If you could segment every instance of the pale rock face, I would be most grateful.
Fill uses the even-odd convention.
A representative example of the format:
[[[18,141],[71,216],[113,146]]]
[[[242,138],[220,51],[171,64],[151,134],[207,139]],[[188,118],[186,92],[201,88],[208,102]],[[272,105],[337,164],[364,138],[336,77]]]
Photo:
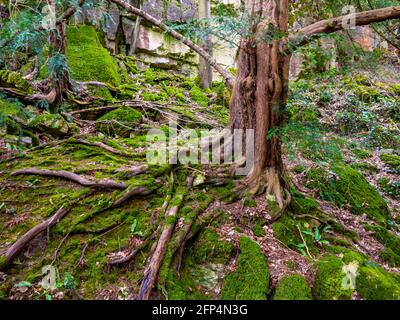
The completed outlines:
[[[188,76],[193,76],[197,75],[198,56],[192,52],[188,47],[170,37],[165,36],[161,31],[142,21],[138,36],[137,48],[135,56],[143,62],[138,62],[138,68],[156,67],[173,70]],[[106,32],[106,47],[114,54],[122,53],[127,54],[129,47],[132,43],[135,26],[135,17],[121,17],[121,11],[114,5],[108,6],[104,2],[104,8],[108,13],[110,17]],[[175,0],[166,2],[162,0],[145,0],[142,6],[143,10],[160,20],[167,20],[175,22],[183,22],[198,17],[197,0]],[[354,40],[366,49],[371,51],[376,48],[387,48],[387,43],[380,41],[372,31],[370,27],[358,27],[350,32]],[[235,67],[237,48],[214,38],[213,55],[218,62],[226,68]],[[290,72],[292,79],[300,73],[301,57],[294,55],[292,59]],[[80,22],[92,20],[95,15],[99,16],[101,12],[93,12],[89,10],[84,18],[76,19]],[[240,0],[222,0],[226,4],[232,4],[236,7],[240,7]],[[328,41],[322,44],[329,50],[336,45]],[[327,68],[336,66],[336,59],[335,55]],[[214,79],[220,79],[220,75],[214,72]],[[309,22],[303,21],[298,26],[309,24]],[[130,2],[134,4],[135,0]]]

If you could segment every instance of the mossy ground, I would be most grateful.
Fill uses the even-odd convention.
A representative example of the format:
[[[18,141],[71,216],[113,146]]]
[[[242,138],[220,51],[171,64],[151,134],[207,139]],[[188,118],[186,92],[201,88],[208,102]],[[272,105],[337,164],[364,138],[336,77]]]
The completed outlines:
[[[298,275],[294,275],[288,276],[282,278],[278,284],[275,290],[273,298],[275,300],[312,300],[311,290],[306,281],[302,276]]]
[[[265,300],[269,289],[269,272],[263,252],[257,243],[246,237],[240,237],[240,252],[237,264],[236,271],[230,274],[225,277],[220,299],[237,300]]]
[[[228,203],[237,201],[232,180],[221,186],[205,185],[187,192],[182,190],[188,177],[203,171],[202,165],[180,166],[176,169],[177,196],[170,202],[181,206],[177,218],[164,220],[157,216],[168,192],[166,182],[170,166],[152,166],[147,173],[137,177],[128,169],[145,162],[146,137],[142,131],[135,131],[146,121],[163,129],[172,116],[177,117],[179,127],[201,129],[228,125],[230,90],[221,82],[215,82],[210,90],[201,89],[197,80],[154,68],[140,71],[134,57],[112,56],[102,47],[95,29],[89,26],[69,26],[67,58],[73,79],[80,81],[102,81],[114,90],[90,88],[91,93],[102,97],[94,105],[116,104],[116,110],[101,114],[91,114],[95,132],[85,137],[89,142],[101,142],[132,157],[122,157],[97,147],[82,145],[71,139],[54,146],[32,151],[17,160],[0,163],[1,208],[0,213],[0,249],[6,248],[25,232],[54,213],[59,207],[88,192],[87,188],[57,179],[32,176],[11,177],[9,173],[18,169],[36,167],[41,169],[66,170],[95,179],[111,179],[131,186],[146,185],[154,189],[151,195],[136,199],[117,209],[105,209],[125,191],[100,190],[75,206],[68,215],[46,234],[37,238],[7,271],[7,281],[0,283],[0,298],[18,298],[16,283],[28,280],[32,285],[25,297],[44,299],[47,293],[55,297],[56,292],[35,291],[43,277],[41,267],[51,264],[58,270],[60,282],[72,275],[72,285],[60,285],[59,291],[65,293],[65,298],[101,298],[107,288],[120,287],[137,294],[152,245],[146,245],[131,264],[110,268],[107,263],[109,255],[129,249],[133,242],[142,240],[154,231],[155,225],[176,223],[181,227],[206,210],[215,199]],[[398,119],[397,86],[390,87],[387,95],[382,85],[368,83],[359,77],[337,77],[335,87],[327,85],[328,81],[299,80],[293,83],[288,106],[288,126],[282,131],[287,161],[293,164],[291,174],[298,175],[300,184],[309,188],[307,194],[292,189],[292,204],[279,220],[272,225],[273,235],[280,243],[296,254],[303,255],[316,277],[306,279],[299,275],[287,275],[272,286],[270,264],[259,244],[267,237],[268,221],[262,214],[238,219],[225,210],[217,220],[200,227],[201,218],[195,221],[193,228],[197,233],[187,244],[179,272],[170,267],[174,260],[172,252],[182,229],[176,228],[159,275],[158,291],[160,299],[312,299],[350,299],[356,291],[365,299],[399,299],[399,274],[386,272],[367,255],[355,250],[360,236],[337,219],[320,200],[329,202],[360,217],[364,215],[377,223],[366,228],[383,246],[378,260],[398,268],[400,260],[398,228],[384,198],[369,182],[370,176],[380,173],[380,167],[371,163],[377,148],[390,148],[379,156],[392,175],[398,173],[398,130],[389,124],[378,122],[383,118]],[[69,120],[0,97],[0,120],[7,115],[17,116],[41,134],[58,130],[67,137],[77,132]],[[356,261],[359,266],[355,289],[343,289],[344,267]],[[18,74],[2,73],[2,81],[20,90],[30,90]],[[119,100],[143,100],[143,107],[132,108],[120,105]],[[243,209],[257,210],[257,202],[248,196],[243,199]],[[379,185],[395,200],[393,179]],[[24,135],[7,121],[5,135]],[[331,105],[339,106],[332,118],[330,123],[324,118]],[[231,240],[222,231],[225,227],[241,239]],[[122,288],[114,298],[127,298]],[[72,296],[69,287],[73,286],[80,296]],[[369,106],[377,107],[379,115],[375,117]],[[297,272],[294,261],[289,262],[291,272]],[[145,102],[156,109],[145,108]]]

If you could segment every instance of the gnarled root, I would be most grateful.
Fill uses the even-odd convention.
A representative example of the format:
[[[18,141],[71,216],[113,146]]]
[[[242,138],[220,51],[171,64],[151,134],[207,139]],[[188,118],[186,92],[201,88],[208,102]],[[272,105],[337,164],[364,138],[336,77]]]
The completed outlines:
[[[287,188],[286,183],[282,178],[278,170],[273,167],[269,168],[265,169],[263,173],[257,174],[253,171],[245,181],[245,185],[238,188],[238,192],[242,195],[247,191],[254,195],[258,195],[266,192],[267,207],[272,222],[278,219],[289,205],[291,201],[291,196],[289,191]]]
[[[18,170],[12,173],[11,176],[24,175],[35,175],[42,176],[55,177],[65,179],[76,183],[86,187],[101,188],[115,189],[119,189],[123,190],[127,187],[125,183],[108,180],[91,181],[78,175],[71,172],[65,171],[59,171],[32,168],[26,169]]]

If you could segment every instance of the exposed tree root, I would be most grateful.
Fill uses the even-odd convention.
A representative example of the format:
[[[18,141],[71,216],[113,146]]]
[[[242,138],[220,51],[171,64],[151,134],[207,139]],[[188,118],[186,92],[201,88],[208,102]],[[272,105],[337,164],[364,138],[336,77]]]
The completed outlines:
[[[7,249],[4,255],[5,260],[1,259],[0,270],[2,270],[9,266],[24,248],[26,245],[38,235],[43,232],[50,229],[54,225],[66,216],[71,210],[75,205],[85,198],[94,193],[90,192],[86,194],[79,197],[73,201],[66,207],[64,205],[59,208],[54,215],[49,218],[31,229],[27,232],[21,237],[12,245]]]
[[[115,154],[119,156],[126,157],[132,157],[132,155],[123,152],[113,148],[104,143],[100,142],[90,142],[84,139],[81,139],[79,138],[75,140],[71,140],[72,143],[78,143],[83,145],[92,146],[98,147],[108,152]]]
[[[65,171],[46,170],[44,169],[31,168],[29,169],[24,169],[18,170],[12,173],[11,172],[11,176],[26,175],[34,175],[51,177],[55,177],[65,179],[76,183],[86,187],[97,188],[114,189],[118,189],[122,190],[127,188],[126,184],[122,182],[118,182],[107,180],[91,181],[71,172]]]
[[[220,205],[218,202],[216,208],[210,207],[206,211],[205,215],[198,215],[187,223],[186,222],[180,237],[177,239],[176,244],[172,251],[172,267],[177,271],[181,270],[181,265],[183,257],[185,247],[187,242],[198,234],[202,229],[208,225],[223,213],[220,209]],[[196,220],[198,221],[196,225],[193,224]]]
[[[162,228],[161,234],[157,242],[155,242],[151,250],[152,254],[145,271],[139,292],[138,300],[148,300],[157,278],[159,270],[163,262],[168,245],[175,227],[179,209],[184,197],[184,193],[177,193],[167,209],[164,216],[164,224]],[[173,187],[174,175],[172,171],[167,199]]]
[[[167,223],[165,224],[160,237],[157,243],[155,250],[145,271],[143,281],[142,281],[139,293],[139,300],[148,300],[154,285],[160,268],[165,255],[169,240],[170,240],[176,223]],[[174,206],[167,211],[166,218],[174,218],[178,215],[179,206]]]
[[[271,218],[271,222],[275,221],[279,218],[289,205],[291,201],[291,196],[289,191],[286,187],[286,184],[281,177],[277,169],[272,167],[265,170],[265,172],[261,174],[251,173],[245,182],[245,186],[240,186],[236,191],[242,195],[246,192],[249,192],[254,195],[258,195],[265,192],[267,200],[268,212]]]
[[[137,186],[133,187],[126,192],[122,197],[118,199],[111,205],[109,209],[114,209],[120,207],[133,197],[136,196],[146,196],[152,193],[158,186],[159,185],[155,185],[151,187],[141,186]]]

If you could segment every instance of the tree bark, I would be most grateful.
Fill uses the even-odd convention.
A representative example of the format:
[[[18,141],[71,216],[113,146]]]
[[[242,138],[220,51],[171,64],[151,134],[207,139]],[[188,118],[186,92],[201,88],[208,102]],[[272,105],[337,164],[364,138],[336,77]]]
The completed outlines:
[[[255,154],[252,168],[246,180],[247,189],[254,194],[259,194],[266,191],[275,204],[269,211],[272,218],[277,218],[288,202],[286,182],[283,178],[284,168],[282,157],[280,129],[283,125],[285,104],[287,99],[288,89],[290,56],[284,52],[287,42],[287,38],[276,38],[275,34],[286,34],[288,30],[288,0],[274,0],[261,2],[256,0],[247,0],[247,11],[251,13],[254,22],[252,26],[252,38],[242,39],[240,45],[238,72],[238,76],[235,83],[230,108],[231,129],[254,129],[254,146]]]
[[[200,56],[199,63],[199,74],[201,83],[203,88],[209,88],[212,86],[212,82],[213,78],[212,69],[210,64],[207,60]],[[199,11],[198,9],[200,19],[211,19],[211,5],[210,0],[200,0],[199,3]],[[201,43],[201,47],[212,57],[212,39],[211,35],[206,35],[205,42]]]
[[[317,22],[301,29],[294,35],[290,37],[291,41],[295,43],[295,45],[302,45],[306,44],[314,37],[319,35],[332,33],[343,30],[347,26],[346,22],[350,19],[349,15],[345,16],[341,16]],[[400,18],[400,6],[393,6],[384,8],[360,12],[354,13],[354,21],[356,26],[368,25],[372,23],[385,21],[388,20]]]

